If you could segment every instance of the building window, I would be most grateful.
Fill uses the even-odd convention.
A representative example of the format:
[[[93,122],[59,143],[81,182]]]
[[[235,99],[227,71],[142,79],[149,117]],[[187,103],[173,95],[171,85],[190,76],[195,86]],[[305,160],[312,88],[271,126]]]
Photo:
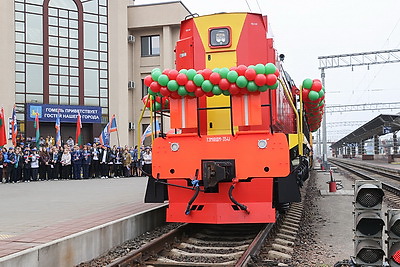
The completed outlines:
[[[154,36],[142,36],[141,39],[141,55],[142,57],[149,56],[156,56],[160,55],[160,36],[156,35]]]
[[[109,77],[108,70],[108,0],[14,0],[15,10],[15,71],[17,116],[23,117],[26,103],[35,103],[69,105],[97,105],[101,103],[104,121],[108,121],[108,104],[109,89],[108,81]]]
[[[149,86],[148,88],[144,83],[144,79],[141,80],[142,88],[142,98],[148,94],[148,90]]]

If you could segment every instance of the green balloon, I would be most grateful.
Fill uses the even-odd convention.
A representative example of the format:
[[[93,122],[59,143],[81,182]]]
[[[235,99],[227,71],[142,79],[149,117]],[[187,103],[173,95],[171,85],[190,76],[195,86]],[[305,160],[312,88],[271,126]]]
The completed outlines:
[[[211,71],[214,72],[219,73],[220,69],[221,68],[215,68]]]
[[[219,73],[222,79],[223,78],[227,78],[227,74],[228,74],[230,70],[228,68],[224,67],[225,68],[221,68],[219,72]]]
[[[193,81],[197,86],[201,86],[204,81],[204,77],[200,74],[196,74],[193,79]]]
[[[255,68],[255,66],[253,65],[249,65],[248,68],[256,69]]]
[[[205,80],[202,84],[201,87],[204,92],[209,92],[213,89],[213,85],[212,84],[209,80]]]
[[[269,89],[268,86],[265,85],[260,87],[257,89],[261,92],[264,92],[268,90]]]
[[[153,72],[152,72],[151,76],[154,81],[158,81],[159,76],[163,74],[162,73],[159,69],[157,70],[156,70]]]
[[[214,85],[212,89],[212,93],[215,95],[219,95],[223,92],[222,91],[219,87],[220,86]]]
[[[178,72],[181,73],[186,74],[187,73],[187,69],[182,69]]]
[[[232,83],[236,82],[237,79],[239,75],[238,74],[236,71],[230,71],[227,73],[227,77],[228,81]]]
[[[158,72],[162,72],[159,68],[155,68],[151,71],[151,75],[152,73],[157,71]]]
[[[248,80],[243,76],[239,76],[236,81],[236,83],[239,88],[243,88],[247,86],[248,82]]]
[[[149,88],[148,89],[148,94],[152,96],[155,96],[157,94],[154,92]]]
[[[178,84],[176,81],[177,80],[170,80],[169,82],[168,80],[167,87],[170,91],[174,91],[178,90],[179,85]]]
[[[314,101],[318,99],[319,97],[319,93],[315,91],[310,91],[308,95],[308,98],[312,101]]]
[[[193,92],[188,92],[189,97],[190,96],[195,97],[195,93]]]
[[[312,85],[313,81],[310,79],[308,78],[304,80],[302,86],[303,84],[303,88],[310,89]]]
[[[324,100],[320,101],[320,103],[318,105],[318,107],[323,106],[325,104],[325,100]]]
[[[177,92],[180,96],[186,96],[188,93],[185,88],[184,86],[179,86]]]
[[[323,97],[325,93],[323,90],[321,90],[317,93],[319,93],[319,98]]]
[[[264,74],[265,72],[265,66],[262,64],[257,64],[255,67],[256,73],[259,74]]]
[[[272,74],[276,72],[276,66],[272,63],[267,63],[265,66],[265,74]]]
[[[277,81],[274,85],[270,86],[269,87],[269,88],[274,90],[275,89],[279,86],[279,81]]]
[[[253,92],[257,91],[258,87],[255,83],[256,82],[250,81],[247,83],[247,88],[249,92]]]
[[[192,69],[189,69],[186,73],[187,76],[189,80],[193,80],[194,76],[197,74],[196,70]]]
[[[222,90],[222,94],[226,96],[229,96],[230,94],[229,90]]]
[[[161,74],[158,78],[158,83],[162,86],[166,86],[168,84],[169,80],[168,76],[164,74]]]
[[[162,107],[160,103],[156,102],[154,102],[154,106],[153,107],[156,111],[161,110],[161,106]]]

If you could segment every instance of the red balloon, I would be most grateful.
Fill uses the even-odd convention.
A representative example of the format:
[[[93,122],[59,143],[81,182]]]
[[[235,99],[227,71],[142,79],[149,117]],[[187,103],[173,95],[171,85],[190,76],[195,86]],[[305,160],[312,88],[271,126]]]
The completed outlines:
[[[170,69],[164,69],[162,72],[162,74],[168,75],[168,74],[170,71]]]
[[[195,92],[195,91],[197,87],[192,80],[188,80],[185,86],[186,90],[189,92]]]
[[[258,86],[264,86],[266,83],[266,76],[263,74],[257,74],[254,80],[255,84]]]
[[[277,68],[274,74],[276,77],[279,77],[280,73],[278,69],[279,68]]]
[[[230,68],[228,69],[232,71],[237,71],[237,67],[235,66]]]
[[[203,76],[205,80],[209,80],[210,75],[212,74],[212,70],[210,69],[204,69],[202,73]]]
[[[204,95],[204,92],[201,87],[197,87],[195,91],[194,92],[194,93],[196,97],[200,97]]]
[[[205,94],[207,97],[211,97],[214,96],[213,92],[211,91],[209,92],[205,92]]]
[[[152,75],[147,75],[144,79],[144,84],[149,87],[150,85],[153,81],[152,77],[150,76]]]
[[[243,94],[249,94],[249,92],[245,86],[244,88],[240,88],[240,94],[241,94],[245,95]]]
[[[235,84],[231,84],[229,88],[229,91],[231,95],[236,95],[240,93],[241,89]]]
[[[322,89],[322,84],[320,80],[316,79],[314,79],[311,87],[311,90],[318,92]]]
[[[255,69],[251,68],[249,68],[245,71],[244,76],[245,76],[247,80],[252,81],[256,78],[257,73],[256,73]]]
[[[160,91],[161,85],[157,82],[153,81],[155,82],[153,82],[150,84],[150,88],[153,92],[158,93]]]
[[[276,83],[277,79],[277,78],[278,77],[273,74],[270,74],[266,75],[266,85],[271,86],[272,86]]]
[[[174,99],[178,99],[183,98],[176,92],[178,91],[172,91],[170,95],[170,97]]]
[[[220,84],[219,83],[219,82],[221,79],[221,77],[219,73],[213,72],[209,77],[210,82],[214,85]]]
[[[176,78],[177,83],[182,86],[183,85],[185,85],[187,83],[188,79],[189,78],[185,75],[187,74],[179,73]]]
[[[177,76],[179,73],[176,69],[171,69],[168,73],[167,75],[170,80],[175,80]]]
[[[142,98],[142,102],[146,105],[147,108],[150,108],[150,101],[151,100],[147,101],[149,95],[147,95]]]
[[[166,96],[170,96],[171,92],[167,89],[169,88],[163,86],[163,87],[160,88],[160,92],[164,97]]]
[[[227,79],[224,78],[220,80],[218,86],[219,84],[220,89],[223,90],[227,90],[229,89],[231,84],[230,83]]]
[[[303,88],[302,93],[302,98],[304,102],[306,101],[310,101],[310,99],[308,97],[309,89]]]
[[[156,96],[155,101],[159,103],[161,103],[161,97],[160,96]]]
[[[244,65],[240,65],[238,66],[236,71],[238,72],[239,76],[244,76],[245,73],[247,69],[248,68]]]
[[[203,70],[197,70],[196,73],[198,74],[202,74],[203,72]]]

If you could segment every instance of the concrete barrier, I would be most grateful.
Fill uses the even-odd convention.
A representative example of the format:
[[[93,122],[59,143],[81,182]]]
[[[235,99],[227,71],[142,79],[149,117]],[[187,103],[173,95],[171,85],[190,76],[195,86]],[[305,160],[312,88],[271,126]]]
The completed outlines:
[[[165,218],[167,203],[165,205],[132,215],[89,229],[77,233],[39,246],[6,256],[0,259],[0,267],[13,267],[18,266],[41,267],[70,267],[95,258],[106,252],[112,248],[145,232],[151,230],[165,222]]]

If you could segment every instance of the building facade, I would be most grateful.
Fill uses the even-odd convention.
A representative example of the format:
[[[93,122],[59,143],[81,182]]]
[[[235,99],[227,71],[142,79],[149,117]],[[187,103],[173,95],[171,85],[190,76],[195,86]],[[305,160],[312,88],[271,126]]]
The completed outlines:
[[[10,117],[12,108],[16,105],[19,128],[19,137],[23,139],[34,135],[33,121],[36,113],[47,118],[41,118],[41,132],[43,136],[54,135],[54,123],[51,116],[46,114],[43,109],[62,112],[61,127],[62,140],[66,140],[70,136],[74,136],[76,125],[69,119],[79,113],[97,112],[97,115],[85,116],[82,129],[84,142],[93,142],[99,135],[111,116],[115,115],[118,126],[118,135],[111,134],[111,144],[132,145],[136,143],[137,133],[134,129],[143,129],[142,125],[136,125],[143,106],[141,100],[145,90],[142,80],[154,67],[167,68],[174,68],[174,44],[178,38],[180,21],[190,13],[181,2],[174,2],[150,5],[135,5],[133,1],[119,0],[8,0],[0,2],[0,31],[4,38],[0,45],[0,59],[3,64],[0,66],[1,92],[2,97],[0,102],[6,112],[6,117]],[[149,122],[146,117],[143,121],[145,127]],[[69,115],[63,111],[71,111]]]

